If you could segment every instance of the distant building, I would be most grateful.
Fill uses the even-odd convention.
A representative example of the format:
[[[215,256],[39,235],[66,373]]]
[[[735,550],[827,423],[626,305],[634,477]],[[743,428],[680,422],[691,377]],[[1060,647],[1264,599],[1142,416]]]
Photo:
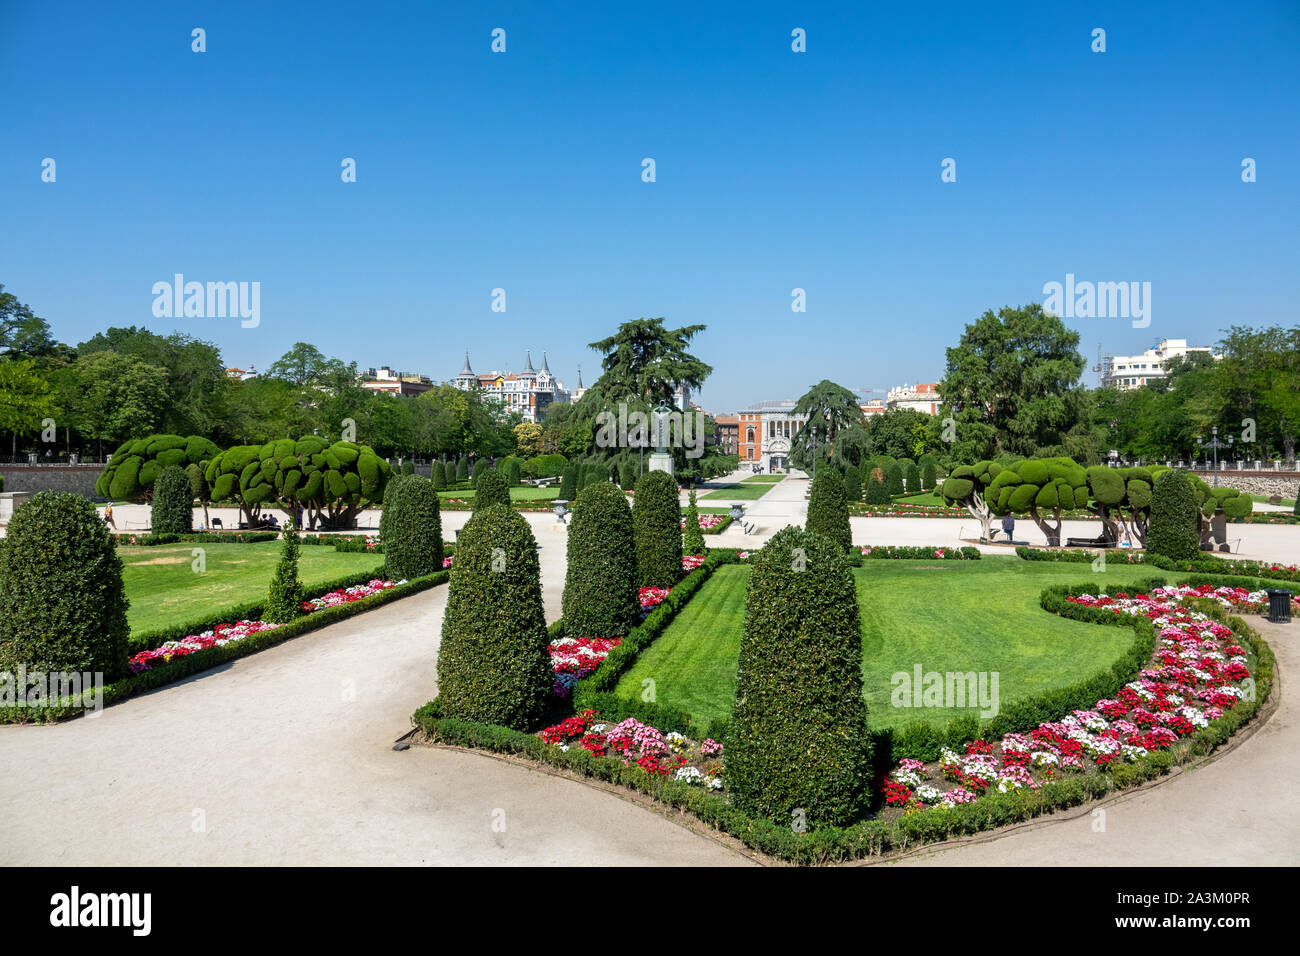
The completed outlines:
[[[761,465],[766,472],[785,471],[788,467],[792,439],[807,420],[807,413],[794,413],[796,402],[791,399],[756,403],[738,413],[738,452],[741,461]]]
[[[715,417],[715,422],[717,426],[717,443],[724,454],[738,454],[739,444],[740,418],[736,415],[723,415]]]
[[[229,368],[225,369],[226,375],[230,378],[242,381],[258,376],[255,366],[251,366],[246,370],[238,368]]]
[[[1152,381],[1163,378],[1168,374],[1164,364],[1172,359],[1197,352],[1213,354],[1211,347],[1189,347],[1186,339],[1162,339],[1153,348],[1145,350],[1142,354],[1129,356],[1109,356],[1101,365],[1101,386],[1129,390],[1143,387]]]
[[[859,406],[865,416],[869,417],[873,415],[880,414],[886,411],[886,406],[883,400],[877,399],[873,399]]]
[[[373,392],[409,396],[418,395],[428,391],[434,386],[428,377],[416,374],[407,374],[396,372],[387,366],[365,370],[360,379],[361,387]]]
[[[520,413],[525,422],[539,423],[546,407],[555,401],[570,401],[570,396],[561,382],[552,375],[544,352],[540,369],[534,369],[530,352],[526,353],[526,367],[519,373],[494,371],[481,374],[474,374],[466,351],[464,367],[452,382],[454,386],[463,390],[479,389],[499,399],[506,411]]]
[[[906,384],[889,390],[885,404],[888,409],[910,409],[930,414],[936,414],[943,404],[938,391],[936,382],[911,386]]]

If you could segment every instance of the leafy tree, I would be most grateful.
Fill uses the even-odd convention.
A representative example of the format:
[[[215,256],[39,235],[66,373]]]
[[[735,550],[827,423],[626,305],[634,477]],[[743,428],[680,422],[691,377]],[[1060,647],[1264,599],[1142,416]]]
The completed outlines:
[[[888,460],[884,463],[883,470],[887,487],[891,497],[904,494],[905,489],[902,469],[897,461]]]
[[[865,418],[855,395],[846,388],[824,379],[814,386],[797,401],[793,410],[794,415],[807,415],[808,419],[795,435],[791,443],[791,463],[800,468],[815,467],[818,457],[827,457],[818,450],[834,445],[841,431],[854,426],[864,426]]]
[[[885,479],[883,470],[873,465],[868,472],[868,476],[865,486],[865,502],[872,505],[889,505],[892,500]]]
[[[843,478],[833,468],[827,467],[818,470],[812,482],[806,522],[807,531],[823,535],[847,553],[851,546],[851,531]]]
[[[0,361],[0,430],[13,434],[13,454],[17,454],[18,437],[40,430],[45,419],[54,417],[59,411],[54,393],[45,378],[35,371],[33,361]]]
[[[810,530],[788,527],[776,533],[755,558],[748,587],[727,756],[727,781],[735,807],[788,826],[795,812],[801,810],[810,826],[845,826],[868,809],[872,758],[862,680],[862,639],[854,576],[841,546]]]
[[[541,426],[535,423],[527,422],[522,422],[514,426],[513,433],[515,440],[515,454],[525,459],[536,457],[542,453],[541,449],[543,430]]]
[[[177,465],[169,465],[161,470],[154,483],[151,513],[151,531],[156,534],[187,534],[192,531],[193,499],[190,480],[185,471]]]
[[[1260,329],[1232,326],[1218,347],[1224,355],[1217,376],[1225,403],[1238,409],[1246,417],[1256,417],[1279,447],[1286,462],[1295,462],[1296,437],[1300,430],[1300,325],[1291,328],[1273,327]]]
[[[511,508],[500,505],[474,513],[458,537],[437,661],[439,700],[444,715],[464,720],[500,725],[531,731],[545,713],[553,680],[548,636],[542,602],[536,542],[525,519]]]
[[[956,347],[948,349],[946,372],[938,387],[947,413],[956,421],[957,442],[951,453],[960,461],[1004,453],[1033,456],[1044,446],[1057,446],[1076,421],[1071,416],[1071,397],[1086,363],[1078,352],[1079,334],[1066,328],[1059,318],[1045,312],[1039,304],[1033,303],[1017,309],[1004,307],[996,314],[989,310],[967,327]]]
[[[697,391],[712,371],[710,367],[687,350],[694,337],[705,329],[704,325],[685,326],[677,329],[666,329],[661,318],[638,319],[622,323],[613,336],[591,343],[589,347],[602,353],[602,375],[583,397],[580,403],[595,407],[601,399],[617,402],[631,397],[642,399],[650,405],[671,404],[678,388],[683,386]]]
[[[34,495],[12,515],[0,557],[0,671],[15,673],[21,664],[30,672],[101,672],[109,682],[125,674],[128,602],[122,580],[122,564],[106,527],[89,501],[78,494],[43,491]]]
[[[597,482],[588,486],[579,495],[568,537],[568,559],[562,603],[562,610],[566,636],[612,638],[626,636],[639,621],[640,613],[637,584],[637,567],[632,514],[624,495],[608,482]]]
[[[633,516],[639,587],[672,588],[682,576],[682,544],[678,487],[673,477],[662,471],[648,471],[638,480],[633,501]]]
[[[922,490],[922,483],[920,473],[916,464],[909,460],[903,463],[903,479],[907,492],[916,492]]]
[[[113,352],[102,351],[80,355],[72,370],[76,383],[75,393],[66,396],[67,407],[74,426],[83,435],[94,440],[119,443],[132,436],[150,434],[163,424],[168,401],[167,372],[138,358]]]
[[[282,536],[283,540],[280,557],[272,577],[262,620],[272,623],[288,623],[303,614],[303,586],[298,574],[298,564],[300,549],[299,535],[293,520],[285,521]]]
[[[393,580],[409,580],[442,570],[444,547],[441,532],[440,502],[433,482],[420,476],[396,476],[387,484],[380,524],[380,536],[384,549],[386,575]]]

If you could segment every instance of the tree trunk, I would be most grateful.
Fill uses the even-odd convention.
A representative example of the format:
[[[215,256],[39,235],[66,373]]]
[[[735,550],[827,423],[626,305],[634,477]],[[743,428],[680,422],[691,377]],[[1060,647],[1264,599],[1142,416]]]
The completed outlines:
[[[966,509],[981,524],[981,542],[988,543],[991,538],[991,513],[986,503],[978,493],[973,493],[971,498],[965,505]]]
[[[1030,516],[1045,535],[1048,547],[1060,547],[1062,522],[1060,508],[1056,509],[1055,514],[1056,523],[1054,528],[1039,514],[1036,508],[1030,512]]]
[[[1103,526],[1103,537],[1117,544],[1119,540],[1119,526],[1122,521],[1122,514],[1112,514],[1109,507],[1105,505],[1099,505],[1099,513]]]

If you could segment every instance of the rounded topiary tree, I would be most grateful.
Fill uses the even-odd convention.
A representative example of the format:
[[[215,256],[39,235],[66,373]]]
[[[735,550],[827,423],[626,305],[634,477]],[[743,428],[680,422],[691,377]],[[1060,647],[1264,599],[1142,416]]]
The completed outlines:
[[[155,534],[189,534],[193,529],[193,494],[189,475],[180,466],[172,465],[163,469],[154,481],[151,508],[151,531]]]
[[[634,530],[639,586],[669,588],[676,584],[682,573],[682,555],[681,520],[677,485],[673,476],[661,471],[648,471],[637,482],[633,503]]]
[[[446,489],[446,473],[444,464],[435,460],[431,465],[430,474],[430,482],[434,491],[440,491]]]
[[[479,482],[484,474],[488,473],[489,469],[488,463],[485,459],[479,458],[474,465],[471,474],[471,485],[476,491]]]
[[[824,467],[819,469],[812,483],[805,527],[809,531],[823,535],[847,552],[851,545],[851,530],[847,505],[844,494],[844,483],[842,477],[832,468]]]
[[[620,486],[625,491],[631,491],[634,489],[636,480],[636,467],[629,461],[625,461],[622,465],[620,471]]]
[[[862,474],[857,466],[850,465],[845,469],[844,478],[844,486],[846,499],[850,502],[859,502],[862,498]]]
[[[749,579],[736,682],[735,700],[726,753],[727,783],[736,807],[788,825],[797,811],[803,811],[809,826],[846,825],[867,808],[872,764],[866,704],[863,698],[861,629],[854,577],[846,556],[835,542],[805,529],[788,527],[775,534],[755,558]]]
[[[202,465],[219,454],[221,449],[204,436],[184,436],[165,434],[157,434],[125,442],[115,451],[96,482],[95,493],[100,497],[118,500],[139,501],[148,500],[152,494],[156,479],[163,469],[173,465],[184,468],[189,465]]]
[[[380,537],[384,550],[386,576],[393,580],[410,579],[434,573],[442,569],[443,555],[439,498],[432,482],[421,477],[404,475],[392,479],[386,488],[380,524]]]
[[[505,465],[505,475],[508,486],[515,487],[522,485],[521,466],[519,459],[515,458],[511,458]]]
[[[577,465],[570,464],[565,466],[562,473],[558,499],[566,501],[574,501],[577,495],[578,469]]]
[[[286,623],[295,619],[303,614],[303,586],[298,574],[300,543],[297,527],[290,519],[284,523],[281,553],[270,584],[262,620],[273,623]]]
[[[903,474],[901,466],[895,461],[891,460],[885,463],[883,470],[887,487],[891,496],[901,495],[905,491],[903,479]]]
[[[456,481],[462,481],[467,480],[470,475],[470,470],[468,458],[461,457],[456,467]]]
[[[122,581],[122,564],[110,534],[90,501],[77,494],[42,491],[32,496],[11,517],[0,563],[0,671],[15,672],[20,664],[29,672],[102,672],[107,682],[125,674],[127,653],[127,600]]]
[[[1198,510],[1194,488],[1186,472],[1178,469],[1171,469],[1160,474],[1155,483],[1146,532],[1146,549],[1149,553],[1161,555],[1174,560],[1194,559],[1198,556],[1200,539]]]
[[[926,453],[921,458],[918,463],[920,472],[921,489],[928,490],[935,488],[937,477],[936,462],[933,455]]]
[[[907,492],[912,493],[922,491],[922,484],[920,472],[917,465],[909,460],[903,464],[903,477]]]
[[[439,699],[444,716],[529,730],[542,718],[553,682],[549,644],[541,596],[538,555],[535,540],[525,519],[510,507],[499,505],[476,512],[458,536],[437,662]]]
[[[497,505],[505,505],[509,507],[511,503],[509,487],[505,478],[498,469],[481,473],[477,480],[477,487],[473,500],[473,510],[477,511]]]
[[[689,493],[689,501],[686,516],[684,520],[683,547],[684,554],[695,556],[704,556],[707,550],[702,531],[700,527],[699,513],[696,498],[696,492],[693,487]]]
[[[442,463],[445,487],[449,489],[454,487],[457,481],[457,471],[455,462],[449,460]]]
[[[565,632],[569,637],[624,637],[639,620],[640,604],[638,597],[636,554],[632,514],[624,495],[609,482],[597,482],[580,492],[568,534],[568,558],[562,604]]]

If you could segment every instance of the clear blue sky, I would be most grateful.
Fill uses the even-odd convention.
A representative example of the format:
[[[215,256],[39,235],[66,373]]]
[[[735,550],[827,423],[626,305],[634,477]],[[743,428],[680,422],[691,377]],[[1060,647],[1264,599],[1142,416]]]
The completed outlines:
[[[701,403],[719,413],[762,399],[794,397],[823,376],[857,388],[936,380],[964,325],[988,308],[1041,300],[1045,281],[1151,281],[1152,325],[1134,330],[1127,319],[1075,319],[1085,353],[1138,351],[1164,336],[1210,344],[1225,325],[1297,322],[1300,185],[1300,3],[1247,4],[945,4],[651,3],[29,3],[0,0],[0,210],[0,282],[51,322],[57,338],[74,343],[109,325],[178,329],[218,342],[229,365],[265,367],[298,339],[349,360],[451,378],[468,347],[476,369],[521,367],[526,347],[571,385],[579,363],[589,385],[599,368],[587,344],[638,315],[707,325],[696,352],[716,368]],[[261,282],[261,326],[243,330],[236,319],[154,319],[151,286],[179,271],[191,280]],[[342,158],[357,159],[358,183],[340,182]],[[191,28],[207,29],[207,53],[191,53]],[[807,289],[807,313],[791,313],[791,288]],[[1258,161],[1258,183],[1241,183],[1242,158]],[[957,159],[957,183],[939,181],[943,158]],[[507,313],[489,311],[493,288],[507,289]],[[57,160],[57,183],[40,182],[42,158]],[[657,183],[641,182],[641,158],[657,160]],[[489,51],[494,27],[507,30],[507,53]],[[807,53],[790,51],[792,28],[807,30]],[[1092,28],[1107,30],[1107,53],[1090,51]]]

